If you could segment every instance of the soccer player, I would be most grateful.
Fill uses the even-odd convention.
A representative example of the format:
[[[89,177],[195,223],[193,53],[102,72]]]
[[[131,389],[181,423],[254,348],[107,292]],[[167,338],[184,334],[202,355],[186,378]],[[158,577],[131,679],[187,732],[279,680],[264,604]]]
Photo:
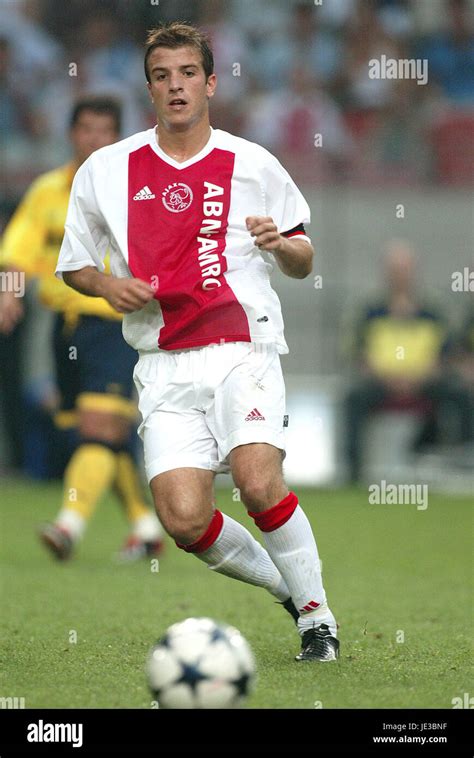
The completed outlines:
[[[120,133],[120,106],[112,99],[105,97],[86,97],[77,102],[71,115],[70,136],[74,155],[69,163],[36,179],[21,202],[5,231],[2,247],[2,263],[8,270],[24,272],[27,276],[39,278],[39,293],[42,303],[56,313],[53,338],[57,380],[62,399],[56,422],[64,428],[73,423],[78,423],[79,442],[66,468],[62,508],[53,524],[47,524],[39,531],[42,541],[55,557],[63,560],[69,558],[102,494],[113,485],[123,504],[131,530],[120,557],[126,560],[160,552],[162,545],[160,525],[144,501],[136,464],[128,449],[132,425],[136,416],[136,404],[131,398],[133,390],[133,368],[136,362],[136,352],[123,340],[120,315],[103,299],[87,297],[74,292],[54,276],[64,225],[71,186],[75,172],[94,150],[117,141]],[[23,315],[22,301],[12,292],[4,292],[0,299],[0,331],[9,333]]]
[[[160,521],[179,547],[203,561],[212,570],[266,589],[294,616],[302,639],[298,660],[334,660],[338,654],[336,622],[328,606],[322,582],[318,553],[309,521],[283,478],[285,393],[278,353],[287,353],[279,301],[269,282],[270,267],[262,253],[271,253],[284,274],[304,279],[312,269],[313,250],[303,224],[309,220],[309,207],[283,166],[262,147],[209,126],[209,102],[216,88],[212,51],[200,31],[189,25],[175,22],[152,30],[146,43],[145,66],[148,90],[156,111],[157,126],[95,152],[80,168],[74,181],[57,271],[78,292],[103,297],[124,314],[124,337],[141,354],[134,374],[142,420],[139,432],[144,442],[146,470]],[[230,470],[249,514],[262,532],[266,549],[241,525],[214,507],[213,481],[216,473]],[[103,271],[103,253],[109,246],[113,276]]]

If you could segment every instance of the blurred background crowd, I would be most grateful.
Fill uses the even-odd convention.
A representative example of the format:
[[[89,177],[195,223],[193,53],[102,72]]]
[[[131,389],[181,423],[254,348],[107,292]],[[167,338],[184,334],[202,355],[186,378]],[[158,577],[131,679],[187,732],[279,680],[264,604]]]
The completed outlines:
[[[318,5],[310,0],[133,0],[2,0],[0,23],[0,134],[5,155],[0,203],[3,216],[13,206],[31,177],[61,161],[67,152],[66,128],[71,105],[79,94],[105,91],[119,95],[124,107],[124,136],[152,125],[153,117],[144,88],[142,48],[145,30],[158,21],[178,18],[202,25],[211,36],[220,83],[213,105],[214,126],[232,130],[280,154],[313,182],[342,181],[361,183],[416,183],[439,181],[465,185],[473,181],[474,42],[471,4],[466,0],[327,0]],[[428,84],[421,86],[412,79],[370,79],[367,75],[368,61],[383,56],[396,59],[427,58],[429,66]],[[324,151],[313,149],[317,133],[325,135]]]
[[[474,158],[474,4],[467,0],[184,0],[0,0],[0,136],[2,159],[0,190],[0,229],[5,226],[31,180],[69,159],[68,120],[74,101],[81,95],[106,93],[120,99],[123,111],[122,137],[150,127],[154,122],[143,78],[143,44],[146,30],[162,20],[187,20],[207,30],[214,50],[219,86],[211,108],[212,124],[262,144],[276,154],[305,192],[313,211],[312,235],[323,261],[304,291],[277,276],[276,285],[286,311],[287,333],[293,357],[288,358],[289,397],[295,409],[313,407],[317,438],[294,458],[295,472],[310,448],[314,457],[334,446],[333,462],[315,477],[329,480],[339,468],[338,449],[346,447],[346,476],[360,477],[363,420],[378,406],[397,414],[416,414],[425,421],[412,440],[413,445],[472,445],[473,315],[469,274],[472,269]],[[370,59],[427,59],[429,81],[421,86],[415,79],[369,78]],[[44,377],[48,374],[40,339],[29,336],[24,376],[27,396],[44,398]],[[25,396],[5,368],[10,351],[25,348],[3,345],[3,418],[17,415]],[[4,420],[3,460],[11,467],[25,467],[23,436]],[[414,361],[394,360],[392,349],[407,342],[407,332],[414,341]],[[42,477],[49,466],[36,466],[41,433],[26,469]],[[462,291],[453,291],[453,274],[467,270]],[[329,406],[332,434],[321,434],[321,423]],[[314,405],[315,386],[322,395]]]

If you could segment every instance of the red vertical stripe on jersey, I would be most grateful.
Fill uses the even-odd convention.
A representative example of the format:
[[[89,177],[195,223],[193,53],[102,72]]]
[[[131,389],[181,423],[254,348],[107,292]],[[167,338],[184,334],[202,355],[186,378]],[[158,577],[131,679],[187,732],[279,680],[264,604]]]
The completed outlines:
[[[159,347],[172,350],[230,341],[250,341],[250,332],[246,314],[224,276],[227,266],[225,252],[232,179],[235,154],[217,148],[201,160],[183,169],[177,169],[161,159],[147,144],[129,155],[128,241],[129,267],[133,276],[148,282],[157,287],[156,297],[161,306],[164,323],[159,335]],[[203,219],[209,219],[218,229],[203,228]]]

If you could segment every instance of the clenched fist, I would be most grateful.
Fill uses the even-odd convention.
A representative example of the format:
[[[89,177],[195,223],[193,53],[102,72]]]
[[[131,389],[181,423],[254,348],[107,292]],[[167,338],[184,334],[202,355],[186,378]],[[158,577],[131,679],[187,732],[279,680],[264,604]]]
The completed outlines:
[[[261,250],[272,252],[278,252],[282,245],[284,238],[280,234],[272,218],[255,216],[246,218],[246,225],[252,237],[254,237],[255,245]]]

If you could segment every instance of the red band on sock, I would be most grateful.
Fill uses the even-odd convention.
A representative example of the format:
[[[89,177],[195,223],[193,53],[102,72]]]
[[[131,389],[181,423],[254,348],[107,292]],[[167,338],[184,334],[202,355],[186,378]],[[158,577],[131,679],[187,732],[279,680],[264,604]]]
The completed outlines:
[[[290,519],[298,504],[298,500],[295,494],[290,492],[281,502],[267,510],[262,512],[248,512],[250,516],[254,519],[255,523],[262,532],[270,532],[275,530],[284,524]]]
[[[219,510],[215,510],[210,523],[207,529],[199,539],[193,543],[186,545],[176,542],[176,545],[187,552],[196,553],[200,553],[205,551],[215,542],[221,531],[223,526],[223,515]]]

